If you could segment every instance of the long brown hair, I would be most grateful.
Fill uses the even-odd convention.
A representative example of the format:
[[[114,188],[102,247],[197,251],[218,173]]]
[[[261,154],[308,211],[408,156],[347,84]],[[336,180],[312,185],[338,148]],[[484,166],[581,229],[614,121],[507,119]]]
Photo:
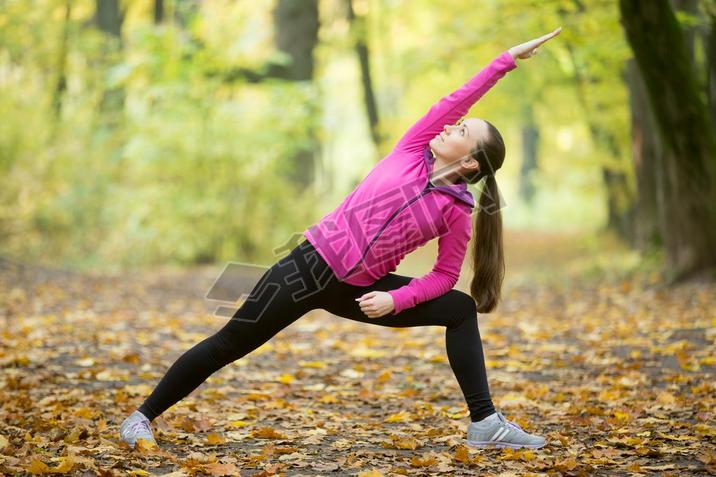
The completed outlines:
[[[501,167],[505,157],[505,145],[502,137],[494,125],[486,121],[488,130],[488,139],[476,145],[470,154],[479,164],[479,171],[465,177],[465,181],[473,185],[484,179],[485,183],[481,191],[473,226],[473,247],[471,252],[474,274],[470,286],[470,294],[477,302],[477,312],[488,313],[494,310],[500,299],[502,285],[505,272],[501,208],[498,188],[494,174]]]

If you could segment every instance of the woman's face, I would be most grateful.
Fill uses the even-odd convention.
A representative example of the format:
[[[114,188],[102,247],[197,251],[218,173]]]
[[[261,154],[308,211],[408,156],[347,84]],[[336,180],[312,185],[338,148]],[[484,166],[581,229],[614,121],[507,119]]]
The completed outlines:
[[[478,118],[467,118],[452,125],[445,125],[442,132],[434,137],[428,144],[436,156],[440,156],[443,162],[447,165],[464,159],[468,159],[471,151],[476,145],[485,142],[488,132],[486,122]]]

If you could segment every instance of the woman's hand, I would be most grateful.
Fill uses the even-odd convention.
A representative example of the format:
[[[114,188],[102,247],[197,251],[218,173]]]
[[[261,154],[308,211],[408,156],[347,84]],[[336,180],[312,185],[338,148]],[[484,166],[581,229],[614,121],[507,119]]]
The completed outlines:
[[[392,297],[389,293],[380,291],[371,291],[354,300],[358,301],[361,309],[369,318],[378,318],[387,314],[394,310],[394,303]]]
[[[555,30],[547,34],[540,37],[518,45],[511,48],[507,51],[515,58],[526,59],[538,53],[538,47],[561,32],[561,26]]]

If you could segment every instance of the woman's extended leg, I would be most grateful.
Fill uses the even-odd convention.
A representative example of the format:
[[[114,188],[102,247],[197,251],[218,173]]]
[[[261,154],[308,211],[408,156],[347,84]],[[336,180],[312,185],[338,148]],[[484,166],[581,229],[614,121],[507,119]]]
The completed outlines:
[[[277,262],[263,275],[241,307],[225,326],[187,351],[172,365],[151,394],[138,410],[151,421],[171,406],[185,397],[219,369],[253,351],[310,310],[319,307],[315,304],[329,280],[335,277],[327,266],[308,246],[306,242],[302,242],[287,256]]]
[[[370,318],[362,312],[356,298],[370,291],[386,291],[398,288],[409,283],[414,278],[390,273],[369,286],[363,287],[349,285],[345,283],[330,283],[329,292],[323,297],[331,301],[322,307],[335,315],[358,321],[391,327],[446,326],[446,348],[449,362],[466,400],[472,421],[478,421],[496,412],[490,396],[482,345],[478,325],[476,303],[470,295],[454,289],[441,296],[419,304],[396,315],[387,315],[377,318]]]

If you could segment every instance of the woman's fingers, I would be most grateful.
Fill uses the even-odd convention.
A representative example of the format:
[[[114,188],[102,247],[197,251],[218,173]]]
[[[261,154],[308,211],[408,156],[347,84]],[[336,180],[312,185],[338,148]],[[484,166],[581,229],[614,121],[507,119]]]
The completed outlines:
[[[561,32],[561,26],[553,31],[547,34],[542,36],[539,40],[539,44],[541,44],[547,41],[557,35]]]
[[[360,305],[361,310],[365,312],[368,311],[373,311],[377,308],[376,307],[372,302],[367,303],[365,302],[361,302]]]
[[[561,26],[555,30],[538,38],[528,42],[528,50],[532,50],[537,48],[541,45],[561,32]]]
[[[533,56],[538,53],[538,48],[547,41],[557,35],[561,32],[561,27],[559,27],[551,32],[535,39],[525,42],[510,49],[509,52],[513,57],[525,59]]]
[[[561,27],[558,27],[558,28],[549,33],[545,34],[539,39],[543,42],[548,40],[555,36],[561,32]]]

